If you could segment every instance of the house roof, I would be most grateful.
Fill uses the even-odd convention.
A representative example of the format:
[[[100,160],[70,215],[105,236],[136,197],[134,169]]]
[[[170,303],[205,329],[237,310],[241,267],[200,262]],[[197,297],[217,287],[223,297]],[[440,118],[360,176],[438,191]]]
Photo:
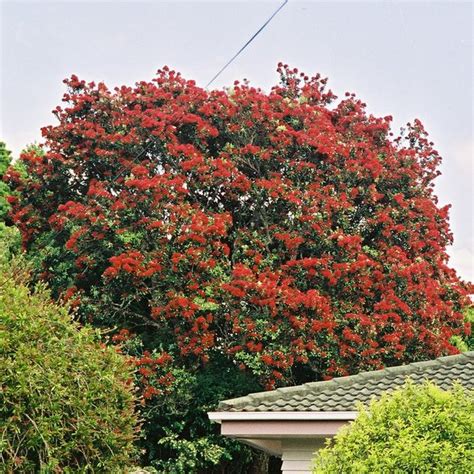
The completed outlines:
[[[218,411],[223,412],[322,412],[353,411],[357,409],[357,402],[367,403],[374,397],[378,397],[385,391],[394,389],[404,384],[408,377],[415,383],[422,383],[426,378],[437,384],[440,388],[449,389],[454,381],[461,383],[465,388],[474,389],[474,351],[457,355],[438,358],[433,360],[388,368],[381,370],[361,373],[351,376],[335,378],[328,381],[313,382],[293,387],[280,388],[272,391],[251,394],[247,396],[223,401],[219,404]]]

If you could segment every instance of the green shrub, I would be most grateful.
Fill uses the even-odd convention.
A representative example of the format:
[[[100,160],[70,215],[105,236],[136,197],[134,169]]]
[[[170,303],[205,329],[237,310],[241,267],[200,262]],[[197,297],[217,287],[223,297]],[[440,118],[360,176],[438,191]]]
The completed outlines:
[[[15,255],[20,253],[21,249],[21,237],[20,233],[16,227],[12,226],[8,226],[3,223],[5,222],[0,222],[0,265],[3,265],[9,262]]]
[[[0,140],[0,222],[4,221],[10,209],[7,199],[7,195],[9,195],[11,191],[9,187],[3,180],[6,171],[10,165],[12,160],[11,153],[6,147],[6,144]]]
[[[88,328],[80,328],[72,321],[67,309],[51,302],[49,292],[42,285],[31,291],[27,288],[28,274],[13,260],[11,268],[0,271],[0,463],[2,472],[40,473],[97,472],[121,472],[128,466],[134,455],[133,445],[136,421],[131,381],[131,370],[124,358],[113,349],[100,344],[98,333]]]
[[[470,331],[468,334],[452,336],[450,343],[451,342],[460,352],[473,351],[474,349],[474,306],[470,306],[465,308],[463,312],[464,316],[465,323],[470,327]]]
[[[474,473],[474,396],[473,391],[464,390],[460,385],[454,385],[451,391],[444,391],[429,382],[421,386],[408,382],[403,388],[385,395],[378,401],[373,401],[368,409],[361,406],[359,416],[353,423],[342,429],[332,442],[317,454],[313,472],[318,474],[329,473],[372,473]]]

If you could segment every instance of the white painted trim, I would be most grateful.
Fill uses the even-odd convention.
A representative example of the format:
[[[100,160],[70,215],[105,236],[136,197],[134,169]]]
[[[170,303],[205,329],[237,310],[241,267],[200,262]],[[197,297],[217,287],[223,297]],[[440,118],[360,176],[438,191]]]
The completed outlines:
[[[208,412],[209,419],[216,422],[227,421],[253,421],[260,420],[265,421],[274,420],[278,421],[291,420],[353,420],[357,417],[357,411],[337,411],[315,412],[290,411],[280,412],[263,412],[230,412],[226,411],[224,412]]]

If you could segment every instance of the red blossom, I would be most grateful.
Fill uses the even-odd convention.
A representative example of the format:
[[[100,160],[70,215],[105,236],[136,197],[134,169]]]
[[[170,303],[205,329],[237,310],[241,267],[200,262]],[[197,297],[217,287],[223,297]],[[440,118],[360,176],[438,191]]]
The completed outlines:
[[[73,76],[67,82],[66,106],[55,111],[59,124],[43,128],[46,156],[28,152],[20,158],[27,171],[25,177],[10,169],[5,178],[14,189],[11,217],[20,229],[26,249],[33,253],[47,241],[51,251],[36,254],[42,274],[56,293],[75,299],[81,319],[115,327],[133,328],[146,345],[160,337],[160,354],[136,359],[146,399],[152,399],[172,384],[168,364],[204,364],[218,352],[245,370],[253,371],[268,388],[291,381],[294,373],[312,374],[303,377],[325,378],[452,353],[451,335],[467,332],[460,314],[470,290],[447,265],[446,247],[452,242],[447,207],[440,208],[433,193],[433,180],[438,174],[439,156],[418,119],[408,126],[403,136],[391,138],[390,117],[377,118],[367,113],[365,104],[351,93],[338,102],[320,75],[309,77],[280,63],[281,82],[268,93],[240,82],[230,91],[207,91],[164,67],[154,80],[109,91],[103,84],[91,85]],[[127,344],[128,333],[118,331],[113,340]]]

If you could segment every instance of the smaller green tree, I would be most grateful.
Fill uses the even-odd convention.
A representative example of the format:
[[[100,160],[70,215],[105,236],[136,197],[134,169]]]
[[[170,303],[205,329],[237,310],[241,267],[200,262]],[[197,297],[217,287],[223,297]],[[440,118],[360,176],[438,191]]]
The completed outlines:
[[[20,253],[21,249],[21,236],[18,230],[15,226],[8,226],[4,224],[6,223],[0,221],[0,264],[6,263],[12,259],[15,255]]]
[[[409,381],[401,389],[386,394],[378,401],[373,400],[368,408],[361,406],[359,415],[355,421],[346,427],[322,450],[318,452],[314,464],[313,474],[340,473],[376,474],[381,473],[449,473],[471,473],[474,465],[474,394],[472,390],[465,390],[457,383],[447,392],[428,382],[420,386]]]
[[[461,352],[472,351],[474,350],[474,334],[472,328],[474,328],[474,305],[466,307],[463,312],[465,323],[469,330],[466,334],[462,335],[456,335],[452,337],[450,342]]]
[[[65,472],[121,472],[129,466],[134,454],[133,444],[137,419],[135,414],[131,367],[117,351],[100,343],[99,334],[90,328],[81,328],[73,322],[67,308],[51,302],[49,291],[41,284],[32,292],[28,287],[28,275],[19,259],[14,259],[9,266],[0,268],[0,461],[4,472],[41,473]]]
[[[12,225],[8,225],[8,215],[10,208],[7,197],[11,194],[11,189],[3,179],[8,168],[12,161],[11,153],[7,148],[5,143],[0,141],[0,262],[6,262],[16,253],[20,250],[21,244],[21,237],[17,228]]]
[[[470,306],[464,310],[464,314],[466,323],[468,324],[471,329],[470,333],[465,337],[465,345],[467,351],[473,351],[474,349],[474,335],[473,331],[474,325],[474,306]]]
[[[3,177],[6,171],[11,163],[11,152],[6,148],[6,144],[0,141],[0,222],[4,221],[9,211],[9,206],[6,197],[10,193],[10,189],[7,184],[3,181]]]

